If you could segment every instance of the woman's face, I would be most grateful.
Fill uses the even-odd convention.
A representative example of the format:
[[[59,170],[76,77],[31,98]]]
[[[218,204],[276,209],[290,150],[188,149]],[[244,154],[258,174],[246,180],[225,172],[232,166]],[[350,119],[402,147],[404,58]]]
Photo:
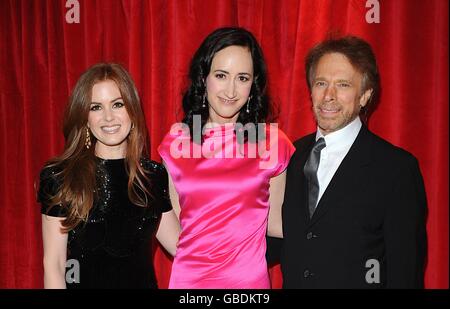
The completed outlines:
[[[242,107],[246,104],[251,90],[253,79],[253,63],[251,55],[249,51],[246,47],[236,46],[230,46],[221,50],[214,55],[211,66],[210,72],[206,79],[207,99],[209,106],[209,117],[208,122],[213,122],[221,124],[230,122],[235,123],[238,117]]]
[[[95,154],[101,158],[110,159],[124,158],[126,154],[127,144],[127,138],[131,129],[131,122],[120,92],[115,82],[110,80],[97,82],[92,89],[92,96],[88,120],[88,126],[97,140],[95,147]]]

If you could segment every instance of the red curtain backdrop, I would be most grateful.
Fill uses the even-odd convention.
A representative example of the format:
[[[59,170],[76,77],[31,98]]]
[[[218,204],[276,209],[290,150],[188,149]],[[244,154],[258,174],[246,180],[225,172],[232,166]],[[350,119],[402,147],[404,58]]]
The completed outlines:
[[[180,99],[185,86],[189,61],[204,37],[218,26],[242,26],[252,31],[261,43],[268,65],[271,96],[280,109],[279,125],[294,140],[315,130],[304,73],[304,58],[308,49],[332,32],[361,36],[372,44],[378,59],[382,83],[381,103],[369,122],[370,129],[391,142],[412,152],[419,160],[426,187],[429,209],[427,228],[429,245],[426,279],[426,288],[448,288],[448,0],[370,0],[220,0],[216,1],[188,0],[0,0],[0,288],[41,288],[43,283],[41,221],[38,205],[35,201],[34,183],[45,161],[61,152],[64,140],[61,131],[62,113],[69,94],[80,74],[92,64],[105,61],[120,62],[131,72],[141,96],[151,139],[151,157],[159,162],[156,147],[172,123],[181,119]],[[155,256],[155,266],[160,287],[166,288],[170,272],[170,260],[159,247]],[[80,23],[67,23],[66,16],[72,2],[79,2]],[[367,4],[379,3],[379,23],[366,22]],[[273,286],[279,288],[282,281],[278,265],[271,269]]]

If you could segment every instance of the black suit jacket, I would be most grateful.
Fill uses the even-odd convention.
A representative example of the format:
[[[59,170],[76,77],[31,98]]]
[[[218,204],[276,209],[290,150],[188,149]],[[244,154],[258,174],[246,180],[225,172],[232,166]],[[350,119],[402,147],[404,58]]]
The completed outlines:
[[[284,238],[281,253],[281,264],[284,288],[422,288],[426,253],[426,199],[423,181],[416,158],[409,153],[376,136],[363,126],[351,148],[336,172],[319,202],[313,217],[309,219],[307,185],[303,170],[304,166],[315,140],[315,134],[309,135],[295,142],[296,151],[291,160],[287,172],[287,179],[283,211],[283,230]]]

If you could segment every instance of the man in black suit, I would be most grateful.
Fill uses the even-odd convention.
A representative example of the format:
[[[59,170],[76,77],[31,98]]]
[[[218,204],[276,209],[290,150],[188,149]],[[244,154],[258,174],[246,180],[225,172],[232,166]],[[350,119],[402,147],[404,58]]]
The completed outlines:
[[[379,76],[374,54],[369,44],[355,36],[324,41],[311,50],[306,59],[306,71],[312,102],[312,107],[318,127],[317,132],[302,138],[295,142],[296,151],[291,160],[287,172],[286,188],[282,214],[284,240],[282,245],[281,264],[284,288],[422,288],[426,253],[426,199],[423,181],[416,158],[406,151],[393,145],[370,132],[360,119],[359,114],[365,114],[378,96],[379,88]]]

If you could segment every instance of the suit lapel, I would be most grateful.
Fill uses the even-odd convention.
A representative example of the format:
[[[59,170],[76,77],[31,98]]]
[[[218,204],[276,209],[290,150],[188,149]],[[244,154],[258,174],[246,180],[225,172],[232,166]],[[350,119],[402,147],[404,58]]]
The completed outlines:
[[[348,189],[349,184],[362,166],[369,164],[370,160],[370,144],[369,133],[364,125],[363,125],[356,139],[331,180],[327,188],[322,196],[312,217],[309,221],[309,226],[313,225],[332,207],[333,207],[338,199],[340,194],[348,194],[349,190]]]

